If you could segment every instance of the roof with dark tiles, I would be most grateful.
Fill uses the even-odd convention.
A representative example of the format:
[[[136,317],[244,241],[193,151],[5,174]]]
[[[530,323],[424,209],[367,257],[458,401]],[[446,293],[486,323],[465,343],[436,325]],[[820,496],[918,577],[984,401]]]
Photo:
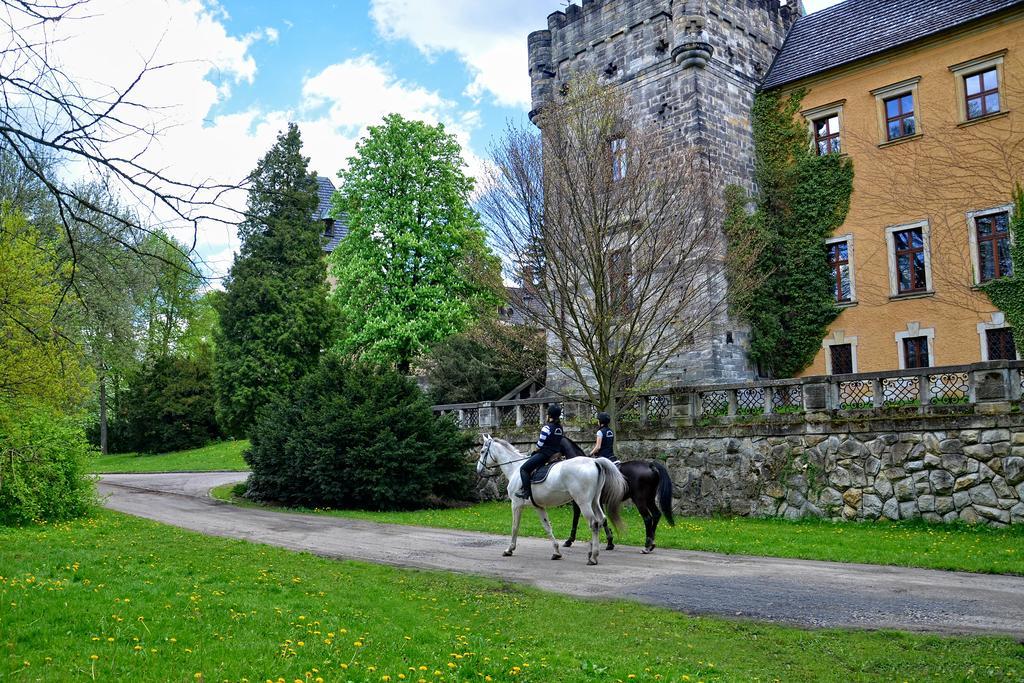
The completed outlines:
[[[332,219],[330,215],[331,203],[331,198],[336,189],[330,179],[325,176],[317,175],[319,205],[314,215],[315,219],[325,223],[325,229],[323,250],[328,253],[333,252],[340,242],[348,233],[347,217],[343,214],[339,219]]]
[[[838,4],[802,17],[796,21],[762,83],[762,89],[772,89],[880,53],[1017,6],[1024,6],[1024,0],[846,0]]]

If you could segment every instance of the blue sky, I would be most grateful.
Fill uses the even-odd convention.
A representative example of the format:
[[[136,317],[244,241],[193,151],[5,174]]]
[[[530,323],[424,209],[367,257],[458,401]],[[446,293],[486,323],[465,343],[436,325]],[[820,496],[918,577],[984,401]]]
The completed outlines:
[[[174,65],[150,74],[135,92],[136,99],[153,108],[137,112],[161,132],[143,156],[149,164],[182,179],[227,181],[243,179],[289,121],[298,121],[313,170],[334,178],[367,128],[391,111],[447,126],[463,144],[470,173],[478,173],[489,143],[509,121],[523,122],[530,106],[526,59],[526,34],[545,25],[547,14],[565,7],[563,0],[116,0],[90,0],[76,21],[63,21],[54,29],[55,49],[67,68],[86,87],[125,86],[147,61]],[[187,228],[174,233],[191,244],[193,239],[212,276],[224,275],[239,244],[230,224],[206,222],[195,235]],[[806,0],[809,12],[833,4],[836,0]],[[138,141],[118,141],[127,157],[137,152]],[[244,207],[244,194],[229,200]]]

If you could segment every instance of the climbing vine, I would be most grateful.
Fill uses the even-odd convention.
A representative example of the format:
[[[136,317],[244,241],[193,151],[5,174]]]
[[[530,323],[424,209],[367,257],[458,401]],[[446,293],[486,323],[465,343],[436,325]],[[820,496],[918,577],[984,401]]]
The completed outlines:
[[[1015,187],[1013,195],[1013,204],[1014,208],[1009,227],[1011,238],[1010,254],[1012,263],[1012,275],[989,281],[983,284],[982,288],[992,303],[1004,313],[1007,321],[1011,327],[1016,349],[1024,349],[1024,189],[1019,182]]]
[[[729,262],[731,305],[751,325],[751,359],[771,377],[790,377],[807,367],[817,353],[828,325],[840,313],[834,302],[831,275],[824,248],[825,241],[845,221],[852,191],[853,171],[851,159],[838,154],[816,155],[809,144],[807,127],[797,115],[805,92],[797,91],[785,98],[774,92],[757,94],[751,113],[755,144],[755,178],[758,190],[752,199],[739,187],[727,188],[725,230],[731,254]],[[753,245],[757,245],[759,256],[750,262],[748,271],[735,266],[748,260]],[[756,207],[752,214],[745,209],[752,200]]]

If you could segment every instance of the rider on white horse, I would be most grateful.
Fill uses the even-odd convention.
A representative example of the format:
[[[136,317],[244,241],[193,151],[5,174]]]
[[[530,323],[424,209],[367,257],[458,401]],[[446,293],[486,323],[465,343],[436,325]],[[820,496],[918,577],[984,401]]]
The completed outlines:
[[[531,477],[533,473],[561,452],[561,444],[563,433],[563,428],[560,422],[561,408],[557,405],[551,405],[547,411],[547,423],[542,428],[536,446],[536,450],[520,469],[521,488],[516,494],[519,498],[532,499]]]

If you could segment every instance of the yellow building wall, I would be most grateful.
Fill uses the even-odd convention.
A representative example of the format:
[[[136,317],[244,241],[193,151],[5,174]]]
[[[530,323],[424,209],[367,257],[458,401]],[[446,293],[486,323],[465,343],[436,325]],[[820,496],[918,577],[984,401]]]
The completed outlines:
[[[804,112],[842,101],[842,148],[853,160],[855,179],[849,215],[835,236],[851,234],[856,304],[846,307],[830,327],[826,339],[855,338],[856,372],[891,370],[900,367],[896,334],[907,331],[911,322],[934,330],[931,365],[965,364],[983,360],[977,323],[990,323],[996,309],[976,287],[969,242],[968,212],[1010,204],[1013,180],[1024,180],[1024,11],[966,30],[962,29],[911,48],[798,83],[789,88],[805,87],[807,92],[801,108]],[[932,294],[914,297],[891,297],[886,227],[928,220]],[[960,98],[951,66],[1004,50],[1000,87],[1002,114],[967,125],[961,125]],[[885,134],[873,90],[918,77],[915,105],[919,135],[902,142],[882,144]],[[826,352],[823,348],[803,375],[826,374]]]

